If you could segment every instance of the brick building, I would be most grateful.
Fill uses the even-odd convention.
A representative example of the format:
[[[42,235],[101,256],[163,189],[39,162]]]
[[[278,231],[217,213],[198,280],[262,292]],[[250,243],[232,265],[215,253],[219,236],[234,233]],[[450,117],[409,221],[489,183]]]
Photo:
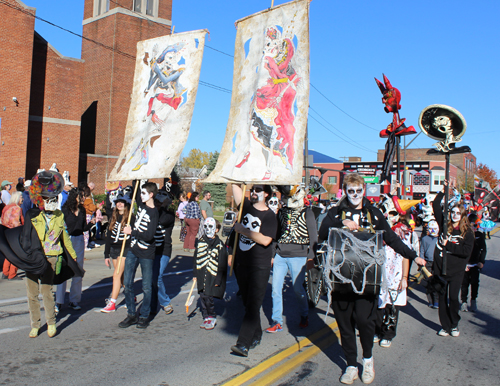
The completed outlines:
[[[39,167],[47,168],[55,161],[60,171],[69,170],[72,182],[93,180],[96,184],[97,191],[103,191],[105,180],[115,163],[122,146],[130,102],[135,65],[136,45],[138,41],[170,34],[172,13],[172,0],[120,0],[120,6],[109,0],[84,0],[83,30],[82,59],[66,58],[34,31],[36,9],[25,4],[19,0],[5,0],[0,9],[2,20],[0,31],[2,77],[0,81],[0,179],[14,181],[19,177],[31,178]]]

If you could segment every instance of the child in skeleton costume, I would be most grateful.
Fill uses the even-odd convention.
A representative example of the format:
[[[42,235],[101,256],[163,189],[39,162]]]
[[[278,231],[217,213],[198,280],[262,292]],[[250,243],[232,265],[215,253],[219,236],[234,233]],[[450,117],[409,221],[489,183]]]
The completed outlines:
[[[125,265],[125,260],[124,258],[118,267],[118,258],[120,255],[124,238],[126,242],[122,257],[126,256],[130,247],[130,237],[125,235],[123,231],[128,221],[129,212],[131,209],[131,199],[129,195],[120,190],[117,195],[113,198],[114,209],[109,224],[105,246],[104,257],[106,266],[111,268],[111,263],[114,268],[112,291],[106,306],[100,312],[108,313],[116,311],[116,304],[120,289],[123,285],[123,276]],[[133,226],[135,217],[132,215],[130,224]]]
[[[409,265],[409,260],[405,259],[386,244],[385,249],[384,275],[383,278],[384,282],[379,296],[378,303],[377,323],[376,325],[374,342],[380,341],[380,346],[386,348],[391,346],[392,339],[396,336],[399,312],[400,307],[406,305],[406,289],[408,285]],[[391,228],[411,250],[416,251],[412,245],[413,237],[413,232],[406,219],[402,219]],[[418,237],[415,238],[418,244]]]
[[[282,331],[283,321],[283,286],[287,272],[291,275],[293,288],[297,299],[301,320],[299,326],[305,329],[308,325],[308,312],[309,308],[306,293],[303,285],[305,277],[307,260],[313,260],[317,243],[317,235],[316,220],[311,208],[304,208],[304,199],[305,193],[304,188],[299,185],[293,186],[280,186],[285,205],[278,211],[278,223],[277,252],[274,257],[273,266],[272,294],[273,304],[272,320],[274,324],[265,331],[271,333]]]
[[[60,173],[52,171],[41,171],[34,176],[30,188],[30,197],[34,204],[38,206],[27,211],[24,226],[15,228],[2,230],[5,235],[0,243],[0,248],[7,259],[13,264],[26,272],[26,281],[28,302],[31,324],[30,338],[37,338],[41,323],[41,317],[39,297],[40,292],[43,297],[45,316],[48,326],[47,331],[49,338],[56,335],[56,323],[55,304],[52,289],[53,284],[59,284],[74,276],[82,277],[84,273],[83,269],[77,265],[77,254],[73,248],[69,234],[66,230],[63,213],[57,209],[59,195],[63,189],[64,179]]]
[[[436,197],[433,203],[433,208],[435,217],[440,229],[440,236],[435,247],[433,267],[434,276],[439,276],[444,283],[444,287],[443,291],[439,293],[439,317],[442,328],[438,333],[439,336],[448,336],[459,337],[459,332],[458,325],[460,318],[459,312],[460,308],[459,294],[461,287],[467,263],[472,253],[474,245],[474,233],[471,228],[465,209],[462,205],[457,204],[449,209],[450,214],[448,219],[444,219],[441,203],[444,193],[440,192]],[[443,254],[446,253],[446,275],[442,275],[443,261]],[[447,232],[448,236],[444,238],[444,227],[447,226]]]
[[[119,323],[119,328],[126,328],[136,323],[138,328],[147,328],[149,324],[149,316],[151,308],[151,303],[153,272],[153,268],[156,247],[154,238],[158,223],[158,211],[155,207],[154,202],[154,198],[158,192],[157,185],[151,182],[147,182],[141,188],[140,200],[133,229],[129,225],[124,228],[124,234],[131,235],[131,245],[125,260],[124,278],[125,286],[125,297],[128,315],[123,321]],[[137,268],[139,264],[141,265],[142,279],[142,289],[144,295],[139,318],[136,315],[136,309],[134,287],[134,279]]]
[[[427,234],[423,236],[420,245],[420,256],[426,260],[426,268],[430,271],[431,275],[433,271],[432,266],[433,266],[434,252],[439,234],[439,226],[435,220],[430,220],[427,225]],[[430,308],[437,309],[438,307],[438,295],[434,287],[430,283],[428,279],[427,284],[426,294],[427,292],[428,305]]]
[[[480,272],[484,266],[487,250],[484,233],[479,230],[479,220],[477,214],[470,214],[468,218],[474,230],[475,241],[474,242],[474,247],[470,258],[467,264],[461,288],[461,301],[462,299],[461,311],[465,312],[469,311],[473,312],[477,312],[477,305],[476,301],[478,294]],[[467,305],[467,301],[469,290],[469,285],[471,288],[471,296],[470,309]]]
[[[270,274],[273,251],[272,243],[277,234],[277,221],[276,214],[266,204],[272,194],[271,187],[264,185],[254,185],[250,191],[250,200],[244,200],[242,211],[242,222],[234,224],[234,230],[239,233],[239,241],[233,259],[234,268],[245,308],[245,313],[236,345],[232,346],[231,350],[238,355],[247,357],[249,349],[254,348],[261,343],[262,332],[260,316],[260,311],[264,298]],[[237,205],[241,205],[242,199],[242,190],[240,186],[233,185],[233,196]]]
[[[371,383],[374,378],[374,367],[372,353],[378,302],[378,294],[369,295],[361,294],[332,292],[332,306],[340,331],[342,348],[347,361],[347,369],[339,380],[343,383],[350,384],[358,377],[355,325],[358,328],[363,352],[363,372],[361,377],[364,383]],[[380,210],[372,206],[368,200],[363,197],[365,191],[363,178],[357,173],[346,174],[343,183],[343,189],[346,194],[335,207],[331,208],[322,223],[319,233],[319,240],[328,240],[330,227],[340,228],[345,227],[354,232],[360,228],[371,228],[384,231],[383,236],[385,243],[405,258],[412,259],[419,265],[425,265],[425,261],[417,257],[415,251],[410,250],[389,226]]]
[[[220,223],[211,217],[207,217],[203,225],[204,235],[196,241],[196,250],[194,256],[194,263],[193,270],[194,276],[197,280],[198,294],[199,292],[203,322],[200,326],[200,328],[208,330],[214,329],[216,325],[216,315],[214,303],[214,298],[222,299],[225,292],[228,261],[228,257],[226,248],[224,244],[217,235],[221,227]]]

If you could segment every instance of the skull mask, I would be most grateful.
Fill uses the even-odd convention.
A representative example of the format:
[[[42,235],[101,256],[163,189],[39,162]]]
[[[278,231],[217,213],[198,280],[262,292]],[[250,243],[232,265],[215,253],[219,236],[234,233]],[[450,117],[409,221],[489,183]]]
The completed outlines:
[[[44,210],[47,212],[52,212],[58,209],[58,197],[42,197],[44,204]]]
[[[283,189],[284,199],[284,203],[287,208],[294,209],[301,209],[304,205],[304,200],[306,193],[302,185],[290,185],[292,186],[287,186]]]
[[[279,204],[279,201],[277,197],[271,197],[268,202],[268,207],[275,213],[277,213],[278,208]]]
[[[248,212],[243,219],[241,223],[243,226],[253,232],[260,232],[261,222],[260,217],[255,217]],[[240,239],[239,246],[242,251],[247,251],[251,249],[256,243],[251,239],[250,239],[243,235],[240,235]]]
[[[437,237],[439,234],[439,228],[438,224],[435,220],[431,220],[428,224],[428,229],[429,235],[433,237]]]
[[[207,217],[204,222],[203,227],[205,235],[209,238],[213,238],[215,237],[216,229],[216,223],[215,219],[211,217]]]
[[[346,187],[346,191],[347,197],[350,203],[355,207],[357,207],[362,201],[364,193],[364,186],[360,185],[347,185]]]

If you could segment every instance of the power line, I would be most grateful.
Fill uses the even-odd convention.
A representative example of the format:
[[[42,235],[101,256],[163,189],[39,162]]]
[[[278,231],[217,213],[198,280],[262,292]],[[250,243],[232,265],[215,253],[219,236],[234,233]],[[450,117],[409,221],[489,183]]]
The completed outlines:
[[[345,142],[360,149],[364,151],[368,151],[376,154],[378,153],[372,150],[367,150],[357,145],[346,140],[338,135],[320,122],[310,114],[308,116],[318,123],[321,126],[327,130],[331,133],[339,138]]]
[[[316,110],[309,106],[309,109],[316,113],[319,117],[331,127],[342,135],[346,138],[352,143],[353,142],[358,143],[349,137],[345,134],[339,129],[334,126],[318,113]],[[368,151],[372,151],[372,150],[362,145],[358,145],[364,147],[365,150]]]
[[[343,110],[334,103],[328,98],[311,83],[310,82],[311,87],[312,87],[329,102],[335,107],[349,117],[355,121],[370,129],[378,132],[379,130],[376,129],[370,126],[369,126],[358,120]]]

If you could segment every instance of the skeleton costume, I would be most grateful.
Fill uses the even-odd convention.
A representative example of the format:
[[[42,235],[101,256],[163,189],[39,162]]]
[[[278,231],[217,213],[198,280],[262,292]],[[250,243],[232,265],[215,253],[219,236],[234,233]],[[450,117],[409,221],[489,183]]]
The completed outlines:
[[[341,345],[349,367],[357,366],[357,351],[355,327],[357,325],[363,350],[363,358],[367,360],[372,357],[373,342],[375,331],[375,323],[378,300],[378,294],[368,295],[363,294],[332,292],[332,306],[339,328],[341,336]],[[357,222],[360,227],[365,228],[373,227],[374,230],[384,230],[383,237],[386,244],[404,257],[412,260],[416,257],[416,253],[408,248],[398,236],[392,231],[380,210],[372,206],[369,200],[363,197],[364,191],[364,186],[347,186],[346,195],[339,201],[338,205],[331,208],[322,223],[319,233],[319,240],[327,240],[329,235],[329,228],[343,228],[343,220],[351,220]],[[362,201],[362,209],[352,209],[358,206]]]
[[[299,308],[301,320],[301,327],[307,327],[308,321],[308,305],[306,293],[303,285],[305,276],[307,258],[313,259],[317,245],[317,231],[315,217],[310,207],[304,208],[304,200],[305,192],[303,187],[297,186],[284,186],[280,187],[284,201],[284,205],[278,212],[278,237],[277,252],[274,258],[272,288],[273,310],[272,314],[273,326],[279,325],[279,329],[283,324],[283,286],[287,272],[290,272],[293,287]],[[276,328],[271,327],[267,332],[274,332]]]
[[[444,219],[441,203],[445,193],[440,192],[436,197],[433,203],[434,214],[440,230],[440,236],[437,242],[434,252],[434,262],[433,266],[434,276],[439,275],[446,283],[443,293],[439,293],[439,319],[444,331],[450,333],[452,329],[457,329],[460,318],[459,311],[460,307],[459,294],[464,275],[465,269],[473,250],[475,240],[473,231],[469,228],[466,233],[462,236],[460,229],[453,229],[445,246],[442,245],[441,237],[444,233],[443,228],[448,225],[448,219]],[[446,248],[447,265],[446,276],[441,275],[443,263],[443,252]],[[457,221],[453,212],[455,207],[450,209],[450,216],[453,222]]]
[[[204,223],[204,234],[201,238],[197,240],[193,266],[194,276],[197,280],[197,286],[200,297],[202,315],[204,319],[216,317],[214,305],[214,298],[222,299],[224,295],[226,286],[227,267],[228,255],[224,244],[215,233],[216,222],[212,217],[208,217]]]

